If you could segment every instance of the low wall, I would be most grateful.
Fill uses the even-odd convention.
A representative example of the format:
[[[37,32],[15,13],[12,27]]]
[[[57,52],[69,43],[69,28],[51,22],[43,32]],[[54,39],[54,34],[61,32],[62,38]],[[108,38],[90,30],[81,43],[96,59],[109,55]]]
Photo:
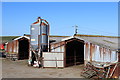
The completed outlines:
[[[43,52],[43,67],[48,67],[53,68],[51,67],[55,68],[53,67],[60,67],[58,68],[63,67],[64,67],[64,53],[62,52]]]

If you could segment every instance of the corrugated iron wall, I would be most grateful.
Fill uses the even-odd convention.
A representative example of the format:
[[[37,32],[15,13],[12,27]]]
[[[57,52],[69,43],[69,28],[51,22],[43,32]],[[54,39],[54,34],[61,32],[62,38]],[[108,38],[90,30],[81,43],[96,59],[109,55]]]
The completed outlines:
[[[13,43],[13,47],[14,45],[13,49],[13,53],[18,53],[18,40],[14,40]]]
[[[6,45],[7,58],[13,58],[14,57],[18,59],[27,59],[29,52],[28,53],[29,49],[29,40],[27,38],[19,38],[21,39],[10,41],[12,42],[8,42]],[[27,41],[25,40],[27,39]],[[21,42],[22,41],[24,42]]]
[[[102,63],[106,62],[104,63],[109,62],[107,63],[117,62],[118,58],[117,56],[118,56],[116,52],[117,51],[113,51],[108,48],[98,46],[98,45],[93,44],[89,42],[85,42],[84,47],[84,60],[87,61],[93,62],[91,61],[96,62],[102,62]],[[60,43],[51,44],[51,52],[64,52],[65,54],[65,44],[67,43],[63,42],[58,42]]]
[[[103,47],[101,47],[97,45],[87,42],[86,42],[84,46],[85,50],[85,51],[84,55],[85,53],[84,59],[88,61],[92,61],[103,62],[113,62],[117,61],[118,57],[117,59],[117,55],[116,51],[111,51],[110,49]]]
[[[18,53],[18,40],[15,40],[11,42],[8,42],[6,49],[7,52],[10,53]]]
[[[16,60],[18,59],[18,40],[15,40],[11,42],[8,42],[8,44],[6,44],[6,51],[8,54],[7,53],[6,58],[13,59],[13,57],[15,61]]]

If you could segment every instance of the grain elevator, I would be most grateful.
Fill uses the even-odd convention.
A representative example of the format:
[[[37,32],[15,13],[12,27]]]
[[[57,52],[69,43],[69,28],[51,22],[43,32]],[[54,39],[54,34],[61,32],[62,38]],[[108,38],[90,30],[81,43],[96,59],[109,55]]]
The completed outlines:
[[[49,24],[46,20],[42,19],[40,18],[42,17],[38,17],[37,21],[32,24],[31,23],[30,31],[30,35],[31,33],[30,38],[30,46],[29,61],[28,60],[29,65],[31,65],[37,67],[43,66],[42,65],[42,52],[48,52],[49,50]]]

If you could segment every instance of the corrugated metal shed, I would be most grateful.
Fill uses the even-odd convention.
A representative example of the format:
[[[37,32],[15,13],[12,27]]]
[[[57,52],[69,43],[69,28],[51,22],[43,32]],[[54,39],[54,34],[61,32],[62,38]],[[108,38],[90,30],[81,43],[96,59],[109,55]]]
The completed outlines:
[[[120,44],[118,44],[118,39],[120,38],[116,38],[102,37],[79,37],[87,41],[100,46],[102,47],[106,47],[112,49],[112,50],[116,50],[120,49],[120,45],[119,47]]]
[[[117,50],[120,49],[120,45],[119,41],[120,37],[104,36],[98,36],[84,35],[76,35],[76,38],[78,38],[85,41],[98,45],[102,47],[104,47],[109,48],[113,50]],[[74,36],[70,37],[58,38],[58,40],[54,43],[59,43],[61,41],[65,40],[66,39],[72,38]],[[62,40],[62,39],[63,39],[63,40]]]
[[[87,35],[77,35],[75,36],[70,36],[72,37],[66,36],[50,36],[50,42],[51,40],[50,46],[51,52],[47,52],[43,54],[43,57],[45,57],[43,60],[45,65],[43,66],[46,67],[57,67],[55,66],[62,67],[66,67],[66,63],[67,61],[72,62],[73,58],[76,58],[76,56],[70,58],[72,59],[67,59],[66,55],[66,51],[67,49],[65,48],[75,48],[69,45],[67,45],[68,43],[72,45],[75,45],[76,41],[78,43],[77,46],[79,47],[78,45],[81,44],[84,43],[84,61],[85,61],[84,64],[85,64],[90,61],[93,62],[94,65],[98,67],[101,67],[101,65],[107,66],[117,64],[115,63],[120,62],[120,53],[118,53],[118,51],[120,48],[120,46],[119,41],[120,37],[106,36]],[[120,73],[118,69],[120,68],[119,65],[116,69],[115,73],[113,75],[114,77]],[[57,62],[56,58],[60,56],[63,59],[58,60]],[[114,67],[112,68],[111,69],[111,73],[112,71]],[[12,51],[15,51],[11,49],[9,49]],[[53,57],[54,58],[49,58],[49,57]],[[79,44],[81,43],[79,42],[81,42],[83,43]],[[83,48],[83,46],[81,47],[82,48]],[[72,43],[69,43],[70,42]],[[79,61],[79,58],[78,59]]]
[[[109,78],[116,78],[120,76],[120,72],[119,70],[120,66],[119,62],[120,64],[120,59],[119,55],[120,55],[118,51],[120,49],[119,44],[120,46],[119,41],[120,37],[104,36],[84,35],[77,35],[75,36],[67,37],[57,41],[58,42],[55,42],[51,43],[51,51],[55,53],[55,52],[59,52],[64,51],[64,63],[61,64],[65,66],[63,67],[65,67],[70,64],[76,64],[76,60],[80,60],[80,59],[76,57],[81,57],[77,55],[75,57],[76,52],[77,51],[73,52],[71,50],[74,50],[77,45],[81,50],[82,47],[78,46],[78,45],[82,45],[80,43],[76,44],[74,43],[76,42],[72,43],[74,41],[80,41],[80,42],[84,41],[84,62],[85,66],[88,62],[91,62],[95,67],[100,68],[105,68],[103,67],[109,68],[111,65],[110,71],[108,75]],[[74,54],[75,55],[69,55],[67,56],[68,53],[66,51],[68,47],[70,51]],[[69,46],[66,45],[70,42],[71,42]],[[81,52],[82,51],[78,51],[80,52],[78,53],[82,55]],[[62,43],[66,43],[64,44],[62,46]],[[69,58],[69,59],[67,58],[68,56]],[[69,63],[66,62],[70,61],[69,62]],[[74,47],[72,47],[73,45]],[[69,52],[69,54],[71,53]]]
[[[114,50],[120,49],[120,43],[118,43],[120,38],[120,37],[108,36],[103,36],[89,35],[76,35],[76,36],[81,38],[94,44],[98,44],[97,45],[106,47],[110,48]],[[54,36],[51,35],[50,37],[50,41],[53,41],[51,40],[56,41],[54,43],[60,42],[61,40],[67,37],[70,37],[68,36],[56,36],[52,35]],[[8,41],[12,41],[12,39],[18,37],[16,36],[11,37],[13,36],[9,37],[11,38],[7,37],[3,37],[3,41],[5,42]],[[28,37],[31,35],[26,35]],[[6,39],[7,39],[7,40],[6,41]]]
[[[16,38],[12,40],[12,41],[7,43],[6,46],[6,51],[8,54],[7,53],[7,58],[11,58],[20,59],[28,59],[29,51],[29,37],[25,36],[21,36],[21,37]]]

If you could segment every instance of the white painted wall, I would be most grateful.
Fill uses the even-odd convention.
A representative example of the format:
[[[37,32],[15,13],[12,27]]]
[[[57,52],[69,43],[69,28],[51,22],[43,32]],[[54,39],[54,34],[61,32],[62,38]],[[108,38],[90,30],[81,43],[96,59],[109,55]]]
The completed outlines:
[[[58,52],[43,52],[43,59],[44,57],[43,61],[44,67],[64,67],[64,53],[60,52],[62,53]],[[58,60],[58,61],[57,62],[57,60]]]

